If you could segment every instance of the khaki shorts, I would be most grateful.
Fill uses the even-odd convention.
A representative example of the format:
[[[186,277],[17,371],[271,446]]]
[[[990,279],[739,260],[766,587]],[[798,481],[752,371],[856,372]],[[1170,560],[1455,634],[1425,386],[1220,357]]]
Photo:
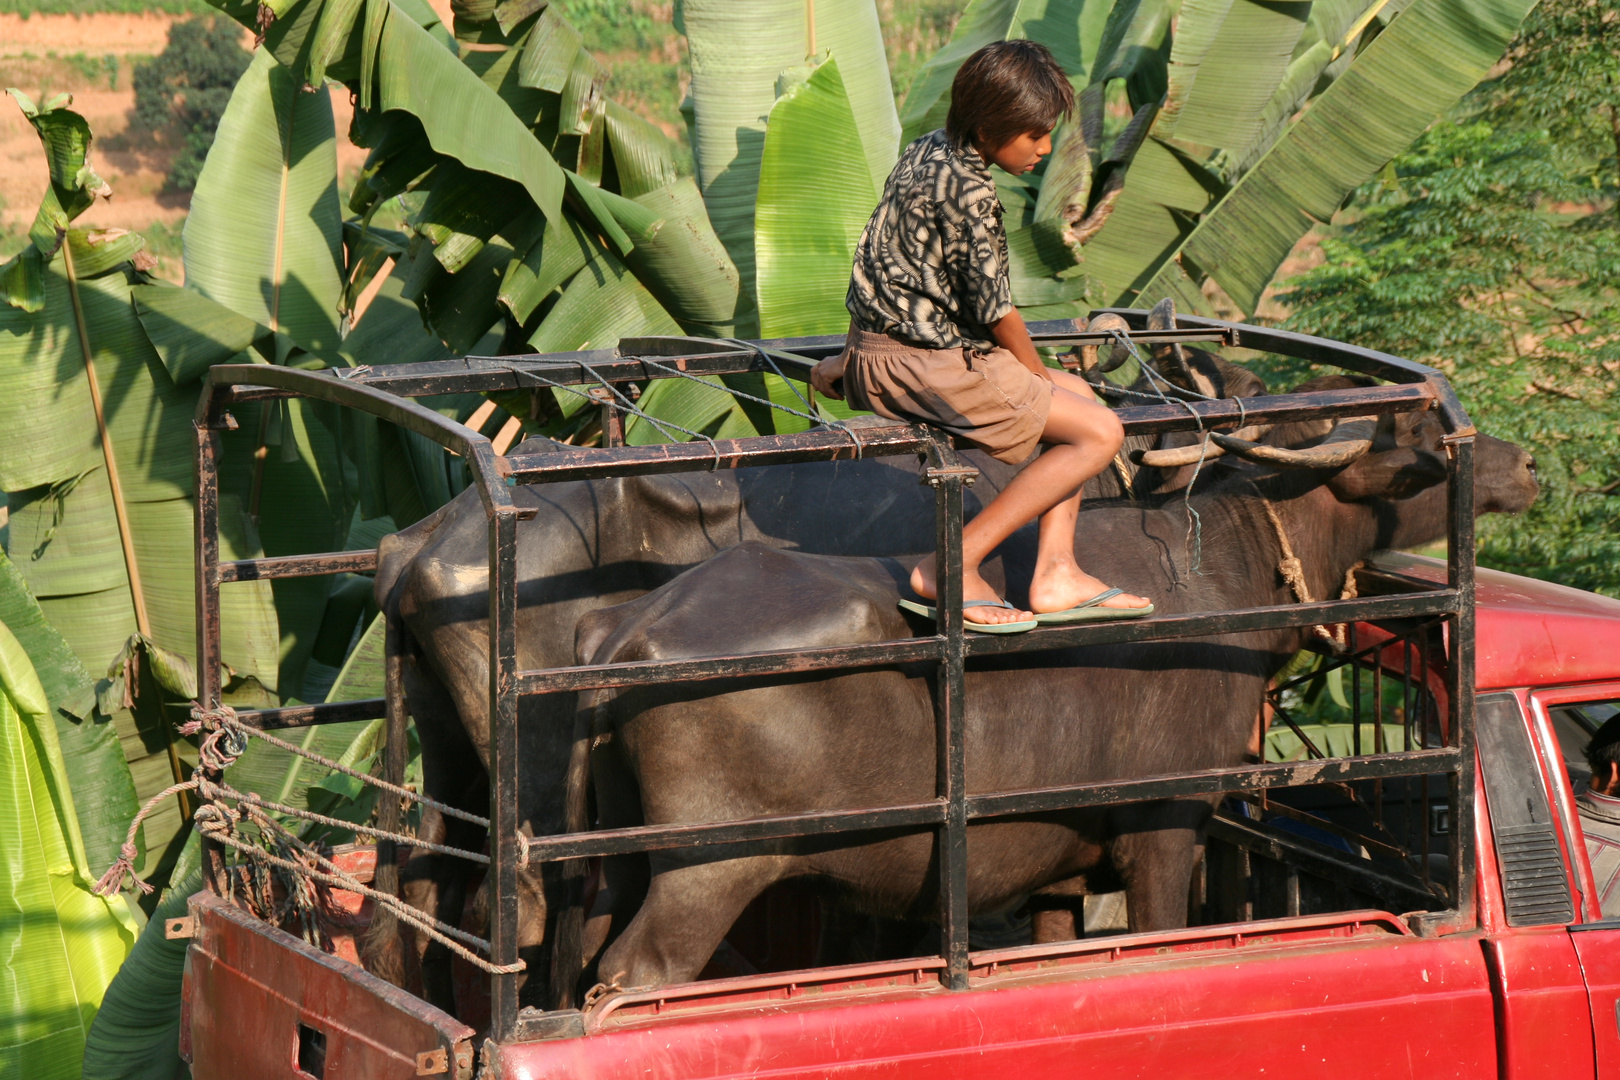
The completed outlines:
[[[944,429],[1008,464],[1018,464],[1033,455],[1046,425],[1052,398],[1052,384],[1023,365],[1010,351],[1000,347],[987,352],[960,349],[930,350],[909,345],[888,336],[852,327],[848,334],[843,389],[850,405],[893,419],[924,423]]]

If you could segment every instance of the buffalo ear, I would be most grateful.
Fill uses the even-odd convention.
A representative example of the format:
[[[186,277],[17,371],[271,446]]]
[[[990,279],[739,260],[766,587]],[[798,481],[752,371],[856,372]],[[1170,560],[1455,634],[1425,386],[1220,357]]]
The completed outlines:
[[[1443,459],[1434,453],[1409,447],[1400,447],[1387,451],[1367,454],[1334,475],[1327,485],[1340,501],[1353,502],[1376,498],[1396,500],[1409,498],[1443,481],[1447,475]]]

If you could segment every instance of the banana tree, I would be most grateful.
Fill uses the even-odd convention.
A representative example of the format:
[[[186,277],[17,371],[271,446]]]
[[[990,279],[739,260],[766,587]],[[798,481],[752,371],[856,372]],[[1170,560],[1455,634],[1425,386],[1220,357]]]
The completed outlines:
[[[1164,103],[1133,165],[1111,217],[1083,249],[1095,299],[1110,303],[1148,302],[1170,294],[1185,308],[1207,308],[1202,287],[1213,281],[1240,310],[1250,313],[1291,247],[1316,224],[1328,221],[1345,198],[1459,100],[1497,61],[1535,0],[1371,0],[1320,0],[1315,4],[1248,0],[1183,3],[1168,63]]]
[[[16,569],[86,671],[98,678],[93,704],[131,748],[137,788],[155,791],[184,774],[188,748],[175,737],[161,699],[194,696],[193,654],[191,419],[197,390],[172,379],[137,314],[133,295],[147,280],[138,266],[143,241],[137,234],[73,227],[73,219],[108,190],[88,165],[89,126],[60,99],[40,108],[13,92],[45,146],[51,181],[25,249],[0,272],[13,287],[0,311],[0,373],[9,391],[0,402],[0,486],[10,494],[10,534]],[[277,624],[269,590],[257,584],[226,599],[223,652],[234,699],[259,703],[277,700]],[[237,502],[225,505],[223,547],[235,558],[258,552],[254,531]],[[158,847],[178,828],[180,808],[175,805],[147,834]],[[89,724],[89,705],[69,706]]]
[[[88,1028],[105,989],[135,940],[136,927],[121,899],[96,896],[69,788],[69,772],[50,713],[50,698],[17,637],[0,623],[0,851],[0,900],[9,914],[0,924],[0,949],[9,960],[0,970],[0,992],[9,1004],[8,1021],[0,1031],[0,1072],[44,1080],[71,1080],[79,1075],[78,1061]]]

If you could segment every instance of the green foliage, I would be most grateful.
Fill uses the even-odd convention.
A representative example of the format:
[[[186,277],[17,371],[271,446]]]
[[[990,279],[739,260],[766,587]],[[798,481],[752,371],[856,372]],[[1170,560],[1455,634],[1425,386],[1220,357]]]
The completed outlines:
[[[234,87],[252,59],[240,46],[241,29],[227,18],[198,18],[176,23],[170,28],[168,45],[158,57],[135,68],[133,83],[136,95],[134,117],[136,124],[154,132],[173,125],[184,141],[167,177],[168,187],[188,191],[194,187]]]
[[[25,17],[37,14],[53,15],[58,14],[85,15],[101,13],[143,14],[150,12],[174,14],[201,14],[214,10],[203,0],[0,0],[0,14],[19,14]]]
[[[1295,309],[1290,327],[1430,362],[1448,373],[1482,429],[1519,443],[1536,455],[1544,493],[1520,519],[1486,518],[1480,524],[1482,563],[1620,596],[1620,298],[1620,231],[1612,202],[1613,178],[1600,176],[1605,134],[1584,117],[1559,117],[1552,128],[1531,125],[1554,117],[1556,101],[1588,107],[1607,94],[1612,108],[1620,62],[1613,51],[1588,50],[1585,66],[1571,62],[1565,44],[1584,25],[1592,36],[1615,33],[1600,8],[1575,0],[1552,0],[1533,16],[1513,51],[1515,66],[1475,97],[1473,118],[1438,125],[1354,197],[1350,222],[1324,244],[1325,264],[1295,280],[1281,299]]]

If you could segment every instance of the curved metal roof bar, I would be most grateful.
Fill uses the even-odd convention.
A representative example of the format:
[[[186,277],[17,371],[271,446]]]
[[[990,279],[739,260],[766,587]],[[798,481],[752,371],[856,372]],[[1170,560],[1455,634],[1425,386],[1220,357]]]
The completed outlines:
[[[1328,364],[1399,383],[1425,383],[1430,387],[1438,401],[1443,424],[1451,435],[1475,434],[1474,425],[1445,375],[1436,368],[1387,353],[1300,333],[1198,316],[1176,314],[1177,327],[1235,330],[1245,347],[1267,350],[1302,359]],[[1120,315],[1135,329],[1143,328],[1149,313],[1145,309],[1125,308],[1097,309]]]
[[[209,370],[195,419],[200,425],[213,426],[218,416],[232,401],[245,399],[235,393],[236,387],[264,387],[337,404],[377,417],[424,436],[465,459],[489,516],[501,509],[511,512],[513,505],[505,484],[506,474],[488,438],[409,399],[343,376],[344,368],[313,371],[262,364],[217,365]]]

